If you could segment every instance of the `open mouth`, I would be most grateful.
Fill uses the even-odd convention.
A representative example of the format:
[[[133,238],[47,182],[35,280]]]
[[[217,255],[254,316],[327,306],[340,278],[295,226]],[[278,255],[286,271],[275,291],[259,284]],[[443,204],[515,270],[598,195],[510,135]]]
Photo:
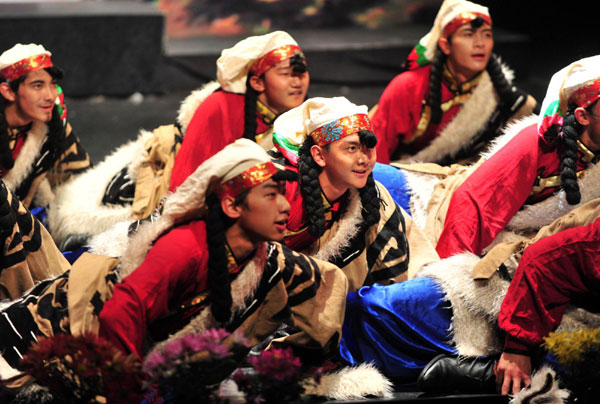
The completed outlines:
[[[358,174],[356,175],[363,176],[368,175],[369,171],[368,169],[363,169],[365,170],[353,170],[353,173]]]

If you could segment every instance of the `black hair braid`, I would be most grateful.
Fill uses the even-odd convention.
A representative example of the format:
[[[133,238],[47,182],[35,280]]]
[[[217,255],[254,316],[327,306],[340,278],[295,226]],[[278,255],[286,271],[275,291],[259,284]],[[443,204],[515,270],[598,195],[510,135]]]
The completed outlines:
[[[244,129],[243,138],[249,139],[255,142],[256,138],[256,132],[257,128],[256,115],[257,114],[256,105],[258,97],[258,92],[251,87],[250,82],[251,75],[249,73],[246,83],[246,91],[244,99]]]
[[[363,228],[366,229],[374,224],[379,222],[380,218],[380,200],[372,172],[368,178],[365,186],[359,190],[362,206]],[[374,148],[377,143],[377,138],[372,131],[363,130],[359,132],[360,142],[368,148]]]
[[[564,144],[560,176],[561,180],[561,188],[565,191],[567,202],[571,205],[575,205],[579,203],[581,199],[581,195],[577,178],[578,147],[577,143],[582,127],[577,121],[573,112],[574,108],[570,108],[564,119],[562,130],[563,134],[562,139]]]
[[[53,163],[57,161],[66,148],[66,129],[61,118],[57,105],[54,105],[51,119],[48,123],[48,147],[47,145],[50,154],[50,158]]]
[[[486,69],[497,92],[499,96],[502,103],[508,104],[512,104],[515,94],[512,89],[512,86],[507,79],[502,70],[502,67],[496,54],[492,54],[488,63]]]
[[[321,169],[316,163],[312,157],[310,150],[314,143],[313,139],[309,136],[303,144],[299,151],[298,168],[300,179],[300,190],[303,200],[303,206],[308,218],[308,230],[311,235],[318,238],[325,232],[325,213],[319,180],[319,176]]]
[[[5,119],[4,115],[4,111],[0,111],[0,165],[7,171],[13,168],[14,162],[12,155],[12,151],[10,148],[10,143],[8,125]]]
[[[438,48],[433,61],[430,73],[428,104],[431,109],[431,122],[436,124],[440,123],[442,118],[441,101],[441,94],[442,82],[443,68],[446,58],[445,54]]]
[[[211,311],[216,320],[221,323],[225,323],[230,319],[232,303],[231,288],[231,283],[228,271],[228,263],[226,249],[226,242],[225,231],[227,227],[225,218],[220,206],[220,199],[214,194],[209,194],[206,199],[208,210],[206,221],[206,230],[209,255],[208,262],[208,280],[207,284],[210,291]]]

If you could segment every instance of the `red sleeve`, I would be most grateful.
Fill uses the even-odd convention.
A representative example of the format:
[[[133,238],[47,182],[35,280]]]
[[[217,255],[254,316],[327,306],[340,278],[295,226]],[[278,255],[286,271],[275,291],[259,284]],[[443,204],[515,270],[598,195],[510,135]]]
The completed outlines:
[[[244,96],[222,91],[216,91],[207,97],[196,110],[187,128],[182,145],[176,157],[171,176],[169,190],[174,191],[201,164],[207,159],[243,135],[244,125],[243,115],[244,111]]]
[[[539,142],[536,126],[532,125],[519,133],[505,146],[498,151],[471,174],[452,196],[441,235],[436,248],[441,259],[466,251],[479,255],[505,227],[511,219],[523,205],[530,194],[536,179],[538,166]]]
[[[371,120],[374,132],[378,139],[376,147],[377,161],[381,163],[389,164],[392,156],[396,150],[402,137],[411,136],[418,122],[422,106],[423,92],[421,88],[423,84],[421,76],[412,71],[408,71],[396,76],[387,86],[379,100],[376,111]]]
[[[543,239],[529,246],[524,253],[502,304],[499,316],[499,326],[507,335],[505,347],[509,349],[518,349],[523,346],[533,347],[543,342],[543,338],[558,326],[569,302],[575,297],[600,288],[600,263],[598,259],[600,248],[600,219],[589,225],[569,229]]]
[[[207,254],[199,240],[205,239],[205,230],[202,222],[193,222],[193,225],[184,226],[172,230],[156,242],[140,266],[115,287],[113,296],[106,302],[100,314],[100,336],[106,338],[127,353],[133,352],[142,358],[142,349],[148,326],[154,321],[166,315],[174,299],[178,300],[195,288],[200,280],[205,279]]]

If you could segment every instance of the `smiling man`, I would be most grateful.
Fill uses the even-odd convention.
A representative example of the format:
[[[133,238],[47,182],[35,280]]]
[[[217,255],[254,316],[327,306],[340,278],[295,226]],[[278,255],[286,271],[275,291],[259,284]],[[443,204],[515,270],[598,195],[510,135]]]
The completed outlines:
[[[179,119],[185,136],[180,150],[177,155],[171,176],[169,189],[173,191],[205,160],[235,140],[242,137],[255,141],[267,150],[272,147],[271,132],[273,122],[277,116],[290,109],[298,106],[305,100],[309,85],[309,74],[304,55],[295,40],[284,31],[276,31],[269,34],[246,38],[229,49],[225,49],[217,61],[217,83],[207,85],[204,89],[193,93],[182,103]]]
[[[56,81],[63,76],[62,70],[52,64],[51,55],[42,45],[31,44],[18,44],[0,55],[0,175],[8,188],[15,193],[26,207],[45,206],[54,199],[53,188],[64,181],[73,174],[81,172],[90,166],[89,157],[66,121],[66,109],[62,103],[64,96]]]
[[[376,138],[372,131],[366,106],[357,106],[343,97],[326,98],[316,97],[282,115],[275,122],[273,140],[278,151],[274,156],[276,163],[299,172],[300,182],[287,182],[286,196],[291,206],[285,241],[288,247],[333,263],[340,267],[348,278],[350,290],[356,290],[365,285],[404,280],[411,277],[424,264],[436,261],[438,257],[432,246],[408,216],[398,207],[384,187],[374,181],[371,173],[376,160]]]
[[[537,106],[535,100],[512,85],[513,74],[492,52],[494,44],[491,18],[487,8],[465,0],[445,0],[439,11],[432,29],[415,47],[405,63],[403,72],[394,78],[382,94],[378,104],[371,112],[374,131],[378,138],[377,150],[379,163],[389,163],[396,160],[430,162],[444,165],[472,158],[495,137],[507,121],[530,114]]]

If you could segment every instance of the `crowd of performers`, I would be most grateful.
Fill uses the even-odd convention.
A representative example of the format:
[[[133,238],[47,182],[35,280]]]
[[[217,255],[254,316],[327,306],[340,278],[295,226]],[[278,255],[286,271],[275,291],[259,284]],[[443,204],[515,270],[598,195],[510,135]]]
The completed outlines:
[[[493,27],[488,8],[463,0],[444,0],[430,32],[422,38],[374,107],[358,106],[343,97],[307,98],[310,66],[297,42],[283,30],[248,38],[223,51],[217,62],[217,80],[190,94],[182,103],[176,123],[145,131],[94,166],[68,122],[63,93],[57,83],[63,75],[42,45],[18,44],[0,55],[0,239],[2,243],[0,274],[0,379],[18,395],[34,382],[20,370],[20,360],[37,337],[91,332],[105,338],[125,353],[144,357],[177,337],[218,327],[241,331],[254,346],[289,345],[308,363],[331,362],[339,367],[373,364],[378,377],[431,392],[493,392],[545,398],[559,395],[558,387],[534,389],[532,374],[553,375],[540,354],[540,345],[551,330],[598,327],[597,300],[584,299],[599,292],[600,188],[594,185],[600,144],[600,55],[576,61],[553,75],[541,104],[513,85],[513,73],[493,52]],[[348,397],[370,395],[368,380]]]

